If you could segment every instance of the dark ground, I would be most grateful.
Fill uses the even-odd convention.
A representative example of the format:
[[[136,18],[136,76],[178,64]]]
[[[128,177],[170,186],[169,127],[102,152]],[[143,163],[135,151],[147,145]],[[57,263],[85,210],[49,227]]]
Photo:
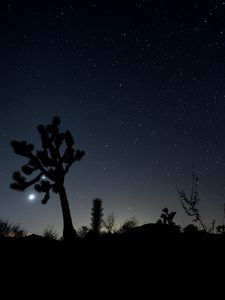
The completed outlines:
[[[103,237],[78,240],[71,242],[49,240],[35,235],[19,239],[7,238],[0,238],[1,270],[1,282],[4,287],[3,282],[33,287],[32,296],[38,294],[44,289],[51,291],[57,295],[57,291],[63,291],[65,300],[73,294],[75,299],[93,298],[108,299],[114,298],[119,299],[133,297],[137,293],[137,299],[157,299],[165,297],[179,296],[181,298],[188,295],[193,298],[197,297],[196,291],[203,293],[209,289],[214,291],[214,299],[218,299],[215,295],[224,285],[224,278],[225,238],[221,235],[198,232],[197,234],[187,234],[175,233],[147,236],[138,234],[134,231],[121,235],[107,235]],[[151,297],[152,293],[157,293],[157,297]]]

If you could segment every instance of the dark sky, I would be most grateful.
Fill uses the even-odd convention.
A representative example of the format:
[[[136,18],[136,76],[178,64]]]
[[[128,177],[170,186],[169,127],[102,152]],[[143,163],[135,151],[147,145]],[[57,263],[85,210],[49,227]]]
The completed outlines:
[[[201,213],[209,224],[213,218],[221,222],[225,197],[225,1],[210,0],[204,1],[156,0],[60,1],[22,1],[1,1],[0,6],[0,186],[0,216],[20,223],[30,232],[41,233],[47,225],[52,225],[61,233],[62,221],[59,199],[54,195],[46,206],[41,205],[39,194],[34,201],[29,201],[28,196],[33,189],[22,193],[10,190],[11,176],[25,161],[13,153],[9,143],[12,139],[29,141],[39,146],[39,138],[36,128],[39,123],[48,124],[55,115],[60,116],[63,129],[69,129],[73,134],[78,148],[86,151],[86,156],[73,167],[66,180],[66,185],[75,227],[89,225],[92,200],[97,197],[103,199],[105,216],[114,211],[118,224],[128,217],[136,216],[141,222],[154,222],[160,217],[162,207],[177,211],[176,222],[182,225],[192,222],[182,210],[176,190],[177,185],[189,193],[191,186],[192,163],[196,168],[196,172],[200,179]]]

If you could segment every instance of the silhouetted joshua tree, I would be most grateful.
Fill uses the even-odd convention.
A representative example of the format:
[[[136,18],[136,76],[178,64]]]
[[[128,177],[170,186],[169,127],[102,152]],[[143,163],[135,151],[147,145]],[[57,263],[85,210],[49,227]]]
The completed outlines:
[[[198,206],[200,201],[199,196],[198,190],[199,178],[195,176],[194,168],[193,166],[192,181],[192,186],[190,198],[187,197],[185,192],[182,190],[177,189],[181,204],[184,210],[187,214],[188,215],[194,217],[193,222],[199,222],[204,231],[208,232],[207,231],[206,225],[203,223]]]
[[[50,190],[58,194],[60,199],[63,217],[63,236],[66,240],[73,238],[76,234],[75,230],[73,226],[70,211],[69,204],[64,184],[65,177],[74,162],[81,160],[85,153],[84,151],[76,150],[74,148],[74,140],[69,130],[63,133],[59,132],[60,119],[58,117],[54,117],[52,123],[46,126],[40,125],[38,127],[42,145],[42,150],[34,150],[34,146],[24,141],[12,141],[11,144],[16,154],[23,156],[29,161],[21,168],[23,173],[28,176],[23,177],[19,170],[13,174],[14,183],[11,184],[11,188],[16,190],[23,191],[27,188],[33,185],[38,192],[45,194],[42,203],[46,204],[50,197]],[[34,174],[32,180],[31,178],[28,182],[26,177],[32,176],[30,175]],[[43,175],[46,178],[43,180]]]
[[[173,212],[169,212],[168,208],[164,207],[166,208],[162,209],[162,213],[163,212],[160,217],[161,217],[162,221],[163,224],[166,225],[175,225],[175,222],[174,224],[173,220],[176,214],[176,212],[172,211]]]
[[[102,200],[97,198],[98,199],[94,199],[93,202],[91,217],[91,226],[92,230],[95,234],[99,234],[102,225],[103,219],[102,220],[103,214]]]

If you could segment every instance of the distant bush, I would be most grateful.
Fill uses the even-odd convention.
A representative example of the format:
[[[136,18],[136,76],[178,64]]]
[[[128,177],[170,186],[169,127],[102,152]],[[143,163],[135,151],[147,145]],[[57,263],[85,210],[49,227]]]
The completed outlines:
[[[221,234],[224,234],[225,236],[225,225],[219,225],[216,227],[216,231]]]
[[[26,231],[18,224],[14,224],[10,222],[8,221],[10,220],[4,220],[0,218],[0,236],[3,237],[13,237],[17,238],[22,237],[26,235]]]
[[[197,233],[199,231],[197,226],[194,225],[194,224],[191,224],[187,225],[187,226],[183,228],[183,232],[189,234]]]
[[[115,226],[116,218],[114,214],[115,213],[112,213],[108,215],[103,221],[103,226],[106,230],[106,233],[111,233],[109,234],[115,233],[116,229]]]
[[[82,226],[78,229],[77,233],[80,238],[85,238],[88,234],[90,232],[90,228],[89,228],[86,226]]]
[[[121,226],[119,230],[120,233],[123,233],[128,231],[133,228],[137,226],[139,222],[137,218],[136,217],[132,217],[132,218],[125,220],[125,221]]]
[[[54,230],[53,226],[48,226],[44,229],[43,233],[43,237],[44,237],[51,240],[56,240],[58,239],[58,235],[56,231]]]

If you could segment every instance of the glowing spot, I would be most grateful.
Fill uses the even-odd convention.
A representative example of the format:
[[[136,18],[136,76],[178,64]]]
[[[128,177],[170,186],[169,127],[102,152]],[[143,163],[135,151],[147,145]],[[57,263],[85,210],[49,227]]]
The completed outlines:
[[[34,201],[36,197],[35,194],[31,194],[29,195],[28,196],[28,200],[30,201]]]

